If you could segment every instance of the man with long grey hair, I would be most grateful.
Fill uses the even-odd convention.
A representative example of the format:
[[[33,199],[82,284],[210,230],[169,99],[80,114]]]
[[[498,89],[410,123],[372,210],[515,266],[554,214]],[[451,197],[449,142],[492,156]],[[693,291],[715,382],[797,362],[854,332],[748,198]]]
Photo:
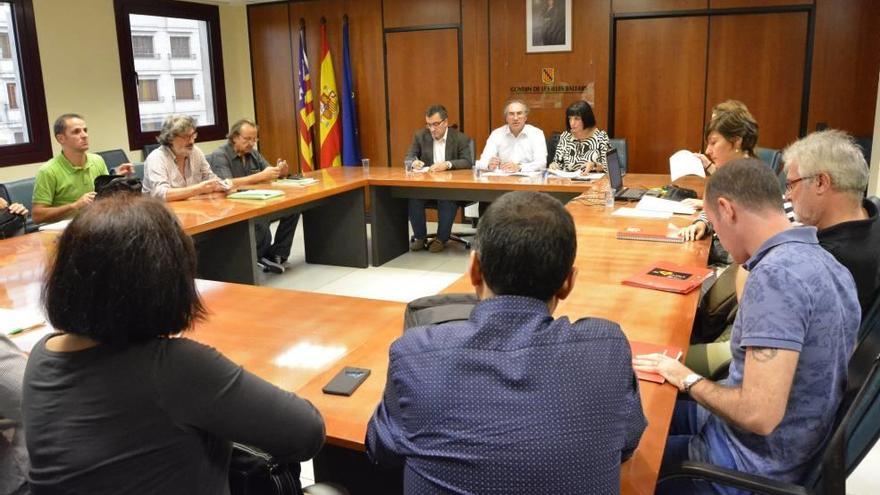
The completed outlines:
[[[188,115],[170,115],[165,119],[157,139],[161,146],[153,151],[145,160],[143,187],[143,192],[167,201],[182,200],[196,195],[222,191],[232,186],[229,182],[224,183],[211,169],[202,151],[194,144],[197,137],[196,121]]]

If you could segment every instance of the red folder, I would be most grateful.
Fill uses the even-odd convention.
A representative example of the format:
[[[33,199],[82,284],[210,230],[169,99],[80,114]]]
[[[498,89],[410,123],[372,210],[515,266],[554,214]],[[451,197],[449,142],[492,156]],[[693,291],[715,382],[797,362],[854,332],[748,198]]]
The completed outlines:
[[[623,280],[622,284],[682,294],[688,293],[701,286],[704,281],[713,276],[714,271],[709,268],[677,265],[669,262],[659,261],[650,265],[635,275]]]
[[[632,356],[634,357],[639,355],[657,353],[664,353],[668,356],[678,359],[681,355],[681,349],[675,346],[669,345],[661,345],[635,341],[630,341],[630,345],[632,350]],[[649,372],[636,371],[637,379],[663,384],[666,379],[657,373]]]

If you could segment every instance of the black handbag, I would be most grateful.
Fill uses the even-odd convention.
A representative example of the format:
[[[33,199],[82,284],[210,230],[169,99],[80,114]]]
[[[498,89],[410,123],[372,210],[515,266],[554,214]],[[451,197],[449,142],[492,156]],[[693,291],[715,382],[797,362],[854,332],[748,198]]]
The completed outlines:
[[[233,442],[229,472],[230,495],[302,495],[302,489],[300,481],[300,463],[281,463],[270,454],[256,448]]]
[[[142,182],[139,178],[122,175],[102,175],[95,178],[94,183],[96,195],[97,198],[107,197],[117,193],[142,194]]]
[[[10,213],[8,206],[0,210],[0,239],[10,238],[25,233],[26,220],[26,216]],[[5,185],[0,184],[0,195],[7,203],[11,204],[12,202]]]

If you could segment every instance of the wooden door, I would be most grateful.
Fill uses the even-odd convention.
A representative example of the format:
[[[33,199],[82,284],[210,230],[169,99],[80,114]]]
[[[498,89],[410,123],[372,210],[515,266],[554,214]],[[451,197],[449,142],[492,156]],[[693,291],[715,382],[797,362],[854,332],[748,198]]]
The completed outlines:
[[[669,173],[668,157],[678,149],[698,150],[701,145],[706,69],[706,53],[708,17],[657,18],[622,20],[617,21],[613,137],[626,138],[628,143],[628,171],[640,173]]]
[[[444,29],[391,32],[385,33],[386,49],[386,76],[388,92],[389,144],[389,166],[403,167],[403,159],[415,132],[425,126],[425,111],[431,104],[443,104],[449,113],[449,124],[461,124],[459,106],[461,96],[460,90],[459,44],[458,29]]]

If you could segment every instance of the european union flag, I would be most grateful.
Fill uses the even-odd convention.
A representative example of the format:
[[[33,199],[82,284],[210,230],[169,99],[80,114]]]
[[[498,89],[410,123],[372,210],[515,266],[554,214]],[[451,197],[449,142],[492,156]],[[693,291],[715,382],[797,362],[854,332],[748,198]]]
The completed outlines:
[[[355,100],[355,91],[353,83],[349,42],[349,31],[348,16],[345,15],[343,21],[343,80],[342,109],[341,113],[343,141],[342,160],[344,166],[361,165],[361,157]]]

